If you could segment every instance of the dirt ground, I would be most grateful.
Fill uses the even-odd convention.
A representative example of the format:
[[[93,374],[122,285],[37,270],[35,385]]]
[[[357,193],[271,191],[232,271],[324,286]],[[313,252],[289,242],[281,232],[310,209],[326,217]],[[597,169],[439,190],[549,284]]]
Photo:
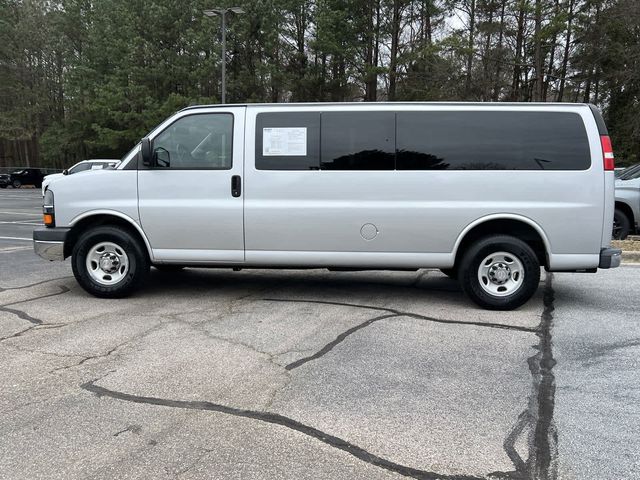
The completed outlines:
[[[620,248],[624,251],[629,251],[640,252],[640,237],[633,238],[628,238],[625,240],[616,240],[612,241],[612,246],[616,248]]]

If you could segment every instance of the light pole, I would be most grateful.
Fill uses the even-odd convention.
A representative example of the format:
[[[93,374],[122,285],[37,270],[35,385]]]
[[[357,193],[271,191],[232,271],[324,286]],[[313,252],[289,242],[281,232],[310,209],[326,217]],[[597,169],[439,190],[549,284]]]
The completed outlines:
[[[216,8],[205,10],[204,9],[203,14],[208,17],[221,16],[222,40],[222,70],[221,93],[221,99],[223,104],[226,103],[226,15],[231,12],[232,13],[239,14],[246,13],[239,7],[230,7],[228,8]]]

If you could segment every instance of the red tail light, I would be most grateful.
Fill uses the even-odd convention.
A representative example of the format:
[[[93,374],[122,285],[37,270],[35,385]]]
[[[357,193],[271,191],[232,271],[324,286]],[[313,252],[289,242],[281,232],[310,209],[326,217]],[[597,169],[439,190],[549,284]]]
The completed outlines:
[[[609,136],[603,135],[601,138],[601,143],[603,152],[603,156],[604,170],[607,171],[613,171],[615,166],[614,161],[614,155],[610,138]]]

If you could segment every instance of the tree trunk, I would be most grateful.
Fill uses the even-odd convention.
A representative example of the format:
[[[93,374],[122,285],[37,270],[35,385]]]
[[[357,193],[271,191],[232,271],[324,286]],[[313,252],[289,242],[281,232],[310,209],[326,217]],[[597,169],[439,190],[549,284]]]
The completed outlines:
[[[377,66],[377,31],[378,25],[377,20],[379,17],[379,0],[378,0],[377,5],[371,2],[370,7],[367,11],[367,32],[365,32],[366,44],[365,49],[365,101],[374,102],[377,98],[377,76],[375,69]]]
[[[519,100],[521,73],[522,52],[524,40],[525,12],[525,2],[521,0],[519,10],[518,17],[516,41],[515,63],[514,67],[512,84],[511,89],[511,99],[515,101]]]
[[[467,99],[471,98],[472,80],[472,73],[474,49],[475,37],[475,14],[476,0],[470,0],[469,9],[469,26],[468,49],[467,61],[466,84],[465,88],[466,98]]]
[[[426,0],[423,5],[423,11],[422,9],[423,17],[424,40],[428,46],[432,46],[433,36],[431,13],[432,0]]]
[[[489,62],[491,58],[490,53],[492,33],[493,16],[494,12],[491,4],[487,23],[490,26],[487,29],[484,48],[484,54],[482,58],[483,66],[482,100],[487,102],[491,97],[491,83],[489,76]]]
[[[389,69],[389,82],[388,99],[393,102],[396,98],[396,87],[397,65],[397,59],[399,47],[400,25],[400,0],[394,0],[393,5],[391,32],[391,43]]]
[[[496,63],[496,70],[495,74],[493,94],[492,99],[494,101],[498,101],[499,99],[501,89],[500,82],[501,81],[502,65],[503,51],[502,53],[504,39],[504,35],[505,21],[504,23],[505,16],[506,0],[502,0],[500,18],[500,25],[498,43],[497,50],[500,57]]]
[[[544,87],[543,96],[545,100],[549,98],[549,85],[551,81],[552,76],[554,67],[556,47],[557,47],[557,39],[558,31],[554,29],[550,47],[550,56],[547,71],[547,78],[544,83]],[[554,15],[556,19],[560,14],[560,0],[555,0],[555,8]]]
[[[539,102],[544,101],[543,97],[544,85],[543,59],[542,56],[542,40],[541,36],[542,20],[542,0],[535,0],[535,22],[534,45],[535,54],[534,52],[535,75],[536,75],[534,87],[534,95],[533,93],[534,100]]]
[[[562,64],[560,72],[560,83],[557,101],[562,103],[564,94],[569,58],[571,41],[572,31],[572,26],[575,0],[569,0],[568,13],[566,36]]]

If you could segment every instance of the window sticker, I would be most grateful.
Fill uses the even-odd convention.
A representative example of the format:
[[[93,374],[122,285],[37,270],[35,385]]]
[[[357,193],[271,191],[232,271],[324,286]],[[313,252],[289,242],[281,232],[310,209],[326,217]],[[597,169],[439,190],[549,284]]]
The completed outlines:
[[[289,127],[287,128],[263,128],[263,156],[307,156],[307,127]]]

